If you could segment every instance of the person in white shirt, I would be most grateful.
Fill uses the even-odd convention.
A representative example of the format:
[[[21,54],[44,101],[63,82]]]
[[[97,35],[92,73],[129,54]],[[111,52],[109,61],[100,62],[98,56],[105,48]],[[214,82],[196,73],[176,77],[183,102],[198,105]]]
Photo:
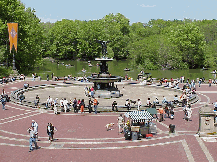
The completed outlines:
[[[58,98],[57,97],[54,101],[54,114],[58,115],[57,114],[57,102]]]
[[[126,107],[127,105],[127,109],[130,110],[131,108],[129,99],[127,99],[125,105]]]
[[[36,141],[36,138],[35,133],[37,132],[35,132],[33,127],[29,127],[31,128],[28,128],[27,132],[31,133],[30,134],[29,144],[30,148],[29,152],[33,151],[32,143],[36,144],[35,145],[35,149],[38,149],[39,148]]]
[[[64,98],[63,104],[65,112],[65,114],[68,108],[68,100],[67,102],[66,98]]]
[[[137,110],[140,110],[140,108],[142,104],[142,103],[140,99],[138,99],[138,106]]]
[[[35,81],[35,74],[33,72],[32,75],[33,81]]]
[[[149,97],[147,101],[147,106],[151,107],[151,102]]]
[[[156,98],[155,103],[158,104],[159,104],[159,101],[157,97]]]
[[[47,100],[47,101],[46,107],[48,107],[46,108],[51,107],[52,103],[52,101],[53,101],[51,97],[49,96]]]
[[[32,126],[35,133],[36,139],[38,139],[38,123],[36,121],[32,120]]]
[[[60,100],[60,107],[63,108],[64,107],[63,102],[64,101],[62,97]]]
[[[187,116],[186,120],[189,121],[191,117],[192,113],[191,107],[190,104],[186,106],[186,112],[187,110],[186,118]]]
[[[118,120],[118,124],[119,130],[118,134],[123,132],[124,120],[122,116],[122,114],[120,114],[120,115],[117,120]]]
[[[168,102],[165,96],[163,96],[163,99],[162,104],[164,104],[168,103]]]

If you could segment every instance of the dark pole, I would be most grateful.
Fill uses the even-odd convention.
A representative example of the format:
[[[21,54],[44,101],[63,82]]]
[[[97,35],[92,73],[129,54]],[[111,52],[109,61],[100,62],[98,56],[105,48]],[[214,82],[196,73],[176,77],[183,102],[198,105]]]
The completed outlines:
[[[9,67],[8,56],[8,52],[7,55],[7,69]],[[6,51],[7,49],[7,39],[6,41]]]
[[[15,59],[14,50],[13,53],[13,60],[12,64],[13,66],[13,70],[16,70],[15,63]]]

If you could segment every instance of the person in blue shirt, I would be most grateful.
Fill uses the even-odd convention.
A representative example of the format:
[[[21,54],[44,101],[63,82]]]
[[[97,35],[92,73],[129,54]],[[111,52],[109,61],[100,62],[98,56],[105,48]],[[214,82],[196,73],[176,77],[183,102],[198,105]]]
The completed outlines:
[[[4,111],[5,109],[6,101],[6,97],[5,99],[3,95],[1,95],[1,102],[3,107],[2,108]]]
[[[168,102],[165,96],[163,96],[163,99],[162,104],[164,104],[168,103]]]

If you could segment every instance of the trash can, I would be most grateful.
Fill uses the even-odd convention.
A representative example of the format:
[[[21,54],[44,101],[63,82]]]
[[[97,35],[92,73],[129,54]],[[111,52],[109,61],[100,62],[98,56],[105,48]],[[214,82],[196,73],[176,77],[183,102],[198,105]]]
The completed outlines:
[[[139,139],[138,132],[132,132],[132,140],[138,140]]]
[[[168,132],[172,133],[175,133],[175,125],[171,124],[169,126],[170,131]]]
[[[124,130],[124,134],[125,140],[131,140],[131,131],[129,130]]]

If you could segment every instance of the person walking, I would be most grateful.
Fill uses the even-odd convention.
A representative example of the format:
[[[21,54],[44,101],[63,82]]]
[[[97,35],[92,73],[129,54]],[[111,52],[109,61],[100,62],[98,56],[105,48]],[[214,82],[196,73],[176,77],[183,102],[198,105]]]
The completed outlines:
[[[2,109],[5,110],[6,100],[7,99],[3,97],[5,96],[1,95],[1,97]]]
[[[139,111],[142,104],[141,100],[139,98],[138,101],[138,105],[137,110]]]
[[[36,139],[38,140],[38,123],[36,121],[32,120],[32,126],[35,132]]]
[[[53,123],[48,123],[47,128],[47,133],[49,137],[49,142],[53,141],[53,139],[54,131],[57,130],[52,124]]]
[[[47,81],[49,81],[49,74],[47,74]]]
[[[99,103],[98,102],[96,98],[94,98],[94,103],[93,101],[95,114],[97,114],[97,108]]]
[[[124,120],[122,116],[122,114],[120,114],[120,115],[117,120],[118,120],[118,125],[119,131],[118,129],[118,134],[121,133],[123,133]]]
[[[190,121],[191,116],[192,114],[191,105],[189,104],[190,105],[186,106],[186,114],[187,112],[186,116],[186,120],[189,121]]]
[[[27,133],[28,131],[30,135],[29,144],[30,149],[29,152],[33,151],[32,143],[34,143],[35,147],[35,149],[38,149],[39,148],[36,141],[36,132],[32,126],[28,129],[27,128]]]
[[[35,104],[35,108],[39,108],[39,104],[40,98],[37,94],[36,97]]]

